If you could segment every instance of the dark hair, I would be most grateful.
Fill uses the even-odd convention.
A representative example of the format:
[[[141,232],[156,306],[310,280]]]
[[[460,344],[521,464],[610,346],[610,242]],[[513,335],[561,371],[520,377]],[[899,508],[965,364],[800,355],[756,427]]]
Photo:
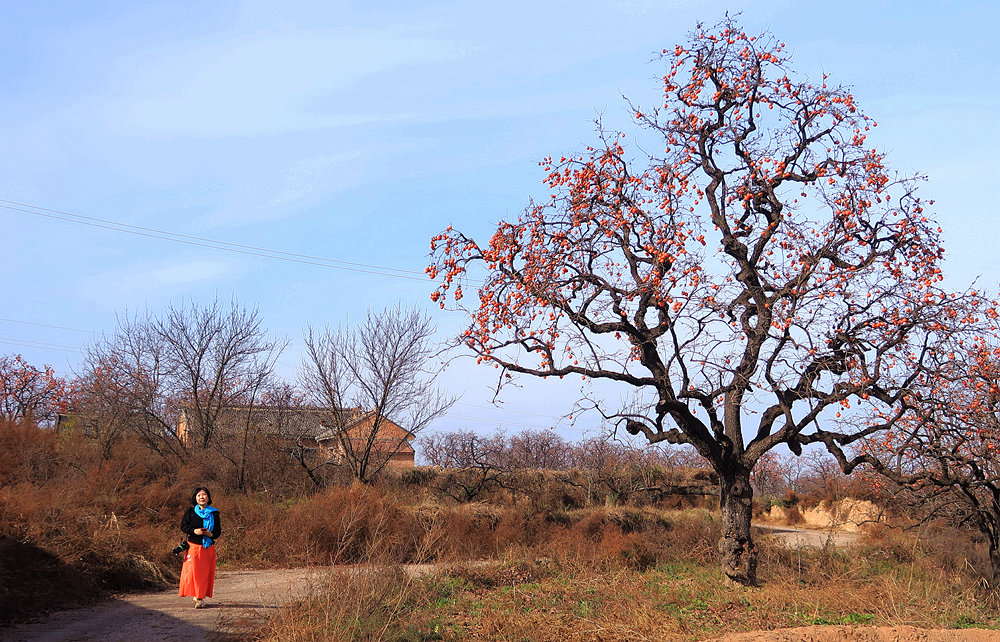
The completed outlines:
[[[207,487],[197,487],[194,491],[191,497],[191,501],[192,505],[197,505],[197,495],[200,491],[204,491],[208,495],[208,499],[207,506],[212,504],[211,494]]]

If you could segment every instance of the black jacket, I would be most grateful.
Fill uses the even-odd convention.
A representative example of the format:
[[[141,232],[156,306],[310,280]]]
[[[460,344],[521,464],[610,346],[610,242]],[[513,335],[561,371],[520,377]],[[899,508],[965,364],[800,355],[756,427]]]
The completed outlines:
[[[180,528],[187,536],[187,542],[203,545],[202,535],[194,535],[195,528],[204,528],[204,520],[196,514],[193,506],[187,509],[184,514],[181,521]],[[211,531],[213,540],[219,539],[221,532],[221,526],[220,513],[215,511],[214,520],[214,526]]]

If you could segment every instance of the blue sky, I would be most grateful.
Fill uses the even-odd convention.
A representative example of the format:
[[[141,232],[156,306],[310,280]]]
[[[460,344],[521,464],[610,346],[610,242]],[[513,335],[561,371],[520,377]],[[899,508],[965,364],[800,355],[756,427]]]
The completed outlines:
[[[657,98],[661,63],[649,63],[655,52],[681,42],[698,21],[715,22],[727,11],[740,11],[747,31],[769,30],[787,43],[797,69],[817,79],[823,72],[852,87],[859,103],[880,125],[868,141],[889,152],[893,167],[930,176],[922,195],[933,200],[945,234],[948,283],[957,289],[976,279],[992,288],[1000,279],[996,250],[1000,228],[992,187],[1000,183],[997,2],[744,2],[683,1],[565,2],[211,2],[4,2],[0,1],[0,132],[5,154],[0,180],[0,200],[199,237],[416,273],[390,276],[275,260],[160,240],[0,208],[5,244],[0,261],[0,353],[17,352],[71,374],[93,332],[113,331],[116,314],[181,301],[236,297],[245,304],[258,305],[271,331],[294,340],[280,363],[288,376],[298,364],[302,325],[339,325],[373,308],[412,303],[433,312],[443,335],[458,331],[462,318],[437,311],[429,302],[430,283],[418,277],[426,264],[429,238],[450,224],[481,237],[500,219],[518,214],[530,195],[542,193],[538,160],[575,151],[593,140],[593,120],[600,115],[609,127],[628,126],[622,94],[641,104]],[[448,368],[441,383],[464,398],[437,428],[549,427],[574,401],[574,384],[532,383],[505,393],[503,411],[490,406],[493,370],[459,362]],[[570,438],[597,427],[586,421],[556,428]]]

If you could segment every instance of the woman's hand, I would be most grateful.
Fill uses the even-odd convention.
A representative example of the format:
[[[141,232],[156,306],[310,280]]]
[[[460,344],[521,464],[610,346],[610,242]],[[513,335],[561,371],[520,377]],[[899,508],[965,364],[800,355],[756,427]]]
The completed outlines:
[[[206,529],[201,528],[197,528],[195,529],[194,530],[194,534],[197,535],[204,535]]]

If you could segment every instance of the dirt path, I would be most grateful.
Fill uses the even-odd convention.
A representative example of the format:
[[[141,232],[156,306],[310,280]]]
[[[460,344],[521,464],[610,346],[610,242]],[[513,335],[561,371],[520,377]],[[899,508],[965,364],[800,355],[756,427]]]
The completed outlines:
[[[87,640],[120,641],[149,640],[153,641],[182,640],[188,642],[225,638],[230,634],[237,634],[281,604],[308,593],[327,570],[306,568],[223,572],[216,574],[215,598],[208,600],[208,608],[194,609],[192,599],[178,597],[175,589],[162,592],[126,595],[88,607],[57,612],[37,621],[0,631],[0,639],[7,640],[53,642]]]
[[[776,539],[784,546],[791,549],[807,547],[822,547],[829,543],[836,547],[848,546],[857,542],[860,534],[846,531],[808,529],[789,526],[758,524],[754,523],[754,527],[762,532],[766,536]]]

